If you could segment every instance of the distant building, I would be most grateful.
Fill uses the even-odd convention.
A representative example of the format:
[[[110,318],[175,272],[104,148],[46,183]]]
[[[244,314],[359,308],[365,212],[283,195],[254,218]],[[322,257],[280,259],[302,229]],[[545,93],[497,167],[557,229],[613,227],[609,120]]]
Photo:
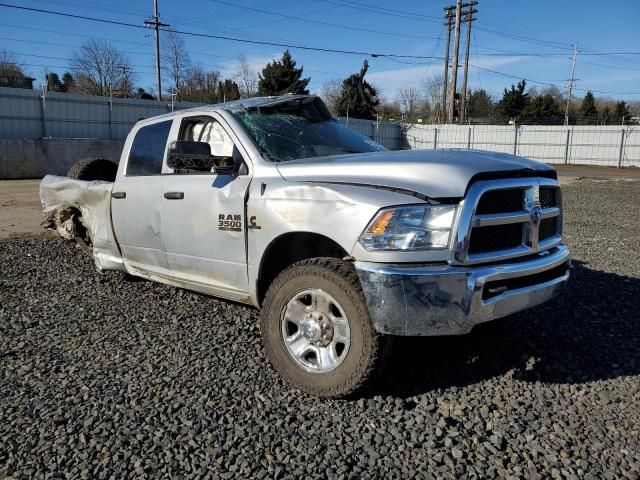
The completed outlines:
[[[31,77],[26,76],[21,73],[13,71],[4,72],[0,72],[0,87],[20,88],[25,89],[33,89],[33,83],[36,79]]]

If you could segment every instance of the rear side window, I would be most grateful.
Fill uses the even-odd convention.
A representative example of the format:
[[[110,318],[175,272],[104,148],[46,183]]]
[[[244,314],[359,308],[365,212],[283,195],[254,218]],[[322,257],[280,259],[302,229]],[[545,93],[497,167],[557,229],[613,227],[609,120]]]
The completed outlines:
[[[137,132],[131,148],[127,165],[126,175],[130,176],[157,175],[161,174],[162,166],[166,148],[167,141],[172,122],[171,120],[157,123],[143,127]]]

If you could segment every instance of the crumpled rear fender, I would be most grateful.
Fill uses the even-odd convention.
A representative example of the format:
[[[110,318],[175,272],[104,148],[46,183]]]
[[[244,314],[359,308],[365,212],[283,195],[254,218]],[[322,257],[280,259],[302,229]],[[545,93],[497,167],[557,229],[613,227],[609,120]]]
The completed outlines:
[[[76,236],[72,218],[76,210],[80,212],[79,220],[86,229],[93,245],[93,256],[96,266],[100,270],[116,270],[125,271],[120,252],[115,239],[111,221],[111,195],[113,183],[101,181],[84,181],[59,176],[47,175],[42,179],[39,190],[45,219],[44,226],[54,228],[63,238],[72,239]]]

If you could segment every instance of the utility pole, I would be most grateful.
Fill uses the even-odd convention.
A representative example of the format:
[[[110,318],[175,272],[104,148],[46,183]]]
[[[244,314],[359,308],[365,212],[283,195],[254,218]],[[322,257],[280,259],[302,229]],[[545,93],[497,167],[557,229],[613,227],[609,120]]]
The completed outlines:
[[[123,93],[125,100],[127,97],[128,88],[129,84],[128,73],[128,69],[127,65],[120,65],[118,66],[122,69],[123,75]]]
[[[154,15],[144,22],[146,25],[153,26],[155,31],[155,39],[156,61],[156,65],[157,95],[157,100],[161,100],[161,84],[160,61],[160,46],[159,27],[167,27],[171,26],[160,22],[159,18],[158,7],[158,0],[154,0]]]
[[[572,91],[575,78],[574,76],[575,72],[575,68],[577,52],[577,41],[574,45],[574,50],[572,63],[571,78],[569,85],[568,93],[568,97],[565,112],[565,118],[564,125],[568,127],[569,115],[569,107],[572,95]]]
[[[448,123],[453,123],[455,106],[455,97],[457,89],[457,78],[458,62],[460,38],[461,11],[462,9],[462,0],[457,0],[456,5],[454,41],[454,50],[452,68],[450,93],[448,101],[448,112],[447,119]]]
[[[445,50],[444,69],[443,85],[442,100],[442,112],[446,119],[447,103],[448,75],[448,70],[450,47],[450,41],[452,25],[453,15],[452,11],[456,7],[450,6],[445,7],[445,26],[447,30],[447,37]]]
[[[464,121],[466,116],[466,106],[467,86],[468,72],[469,56],[471,33],[471,29],[473,18],[473,13],[478,13],[473,7],[479,3],[476,1],[472,1],[463,5],[468,8],[466,15],[467,27],[466,45],[464,70],[463,85],[461,94],[459,118],[461,125]]]

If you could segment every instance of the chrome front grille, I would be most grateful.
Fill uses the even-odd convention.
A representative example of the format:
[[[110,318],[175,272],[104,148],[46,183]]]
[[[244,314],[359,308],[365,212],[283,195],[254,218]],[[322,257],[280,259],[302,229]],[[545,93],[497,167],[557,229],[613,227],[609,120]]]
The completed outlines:
[[[456,227],[452,263],[461,264],[474,264],[508,259],[533,254],[553,247],[562,242],[562,206],[561,192],[557,181],[545,178],[525,178],[523,179],[506,179],[477,182],[470,187],[460,209]]]

